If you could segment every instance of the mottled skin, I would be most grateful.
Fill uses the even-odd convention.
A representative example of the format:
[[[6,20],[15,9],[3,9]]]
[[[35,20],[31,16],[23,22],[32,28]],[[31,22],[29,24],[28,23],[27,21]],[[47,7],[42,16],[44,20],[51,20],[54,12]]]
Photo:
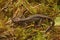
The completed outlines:
[[[35,21],[35,25],[36,24],[40,21],[38,20],[44,19],[42,20],[47,19],[48,19],[51,24],[50,28],[49,26],[47,30],[46,28],[46,32],[48,32],[54,25],[54,20],[51,20],[53,19],[48,16],[37,14],[34,15],[32,15],[26,18],[22,18],[18,17],[12,19],[12,22],[20,25],[21,24],[22,26],[23,23],[27,23],[27,24],[31,22]]]

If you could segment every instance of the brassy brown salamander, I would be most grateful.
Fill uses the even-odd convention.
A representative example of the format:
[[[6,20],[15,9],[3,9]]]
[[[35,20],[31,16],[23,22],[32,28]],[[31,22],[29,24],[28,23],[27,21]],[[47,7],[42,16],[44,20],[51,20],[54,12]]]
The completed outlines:
[[[38,23],[38,20],[42,19],[45,20],[43,19],[48,19],[49,21],[50,23],[51,21],[51,26],[47,28],[49,29],[46,29],[46,33],[47,32],[53,27],[55,22],[53,21],[55,20],[51,20],[53,19],[48,16],[37,14],[34,15],[32,15],[26,18],[22,18],[18,17],[12,19],[12,22],[18,24],[24,23],[28,23],[33,21],[37,21]]]

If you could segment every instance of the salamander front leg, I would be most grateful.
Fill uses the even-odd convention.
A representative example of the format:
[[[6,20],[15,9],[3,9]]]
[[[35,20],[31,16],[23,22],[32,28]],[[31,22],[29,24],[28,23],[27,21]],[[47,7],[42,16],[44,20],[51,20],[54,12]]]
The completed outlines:
[[[41,26],[42,20],[43,19],[40,19],[36,21],[35,22],[34,26],[37,28]]]

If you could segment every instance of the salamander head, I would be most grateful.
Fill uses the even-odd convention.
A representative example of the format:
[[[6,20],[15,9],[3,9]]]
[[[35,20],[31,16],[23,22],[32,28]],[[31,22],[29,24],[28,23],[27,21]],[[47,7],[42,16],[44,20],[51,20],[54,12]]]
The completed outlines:
[[[18,17],[12,19],[13,22],[17,22],[20,21],[20,18]]]

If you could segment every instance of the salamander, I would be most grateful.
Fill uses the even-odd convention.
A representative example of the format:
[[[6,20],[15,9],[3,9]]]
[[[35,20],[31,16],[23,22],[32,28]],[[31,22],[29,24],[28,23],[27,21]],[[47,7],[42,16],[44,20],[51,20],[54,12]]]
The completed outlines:
[[[44,15],[36,14],[34,15],[32,15],[26,18],[22,18],[18,17],[13,18],[12,21],[16,23],[17,22],[25,22],[34,21],[38,20],[42,18],[43,19],[47,19],[51,21],[53,20],[49,17]]]
[[[54,25],[55,24],[54,20],[50,17],[45,15],[35,14],[36,15],[32,15],[26,18],[24,18],[16,17],[11,19],[13,23],[20,25],[27,23],[27,24],[34,21],[38,23],[39,21],[37,20],[40,20],[43,19],[41,20],[48,19],[48,21],[49,21],[51,25],[47,28],[45,33],[47,33],[49,30],[50,32],[50,30]]]
[[[32,15],[26,18],[22,18],[18,17],[12,19],[13,22],[17,24],[28,23],[33,21],[37,21],[41,19],[44,19],[42,20],[47,19],[49,20],[50,23],[51,21],[51,26],[46,29],[46,33],[47,32],[53,27],[55,22],[54,21],[51,17],[43,15],[37,14],[33,15]]]

